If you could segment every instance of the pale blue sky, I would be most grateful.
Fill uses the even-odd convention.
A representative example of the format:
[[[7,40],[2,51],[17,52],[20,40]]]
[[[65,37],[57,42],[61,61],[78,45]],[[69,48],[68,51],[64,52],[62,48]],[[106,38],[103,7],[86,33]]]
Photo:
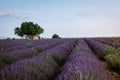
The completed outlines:
[[[14,31],[13,31],[15,27],[20,27],[20,24],[25,21],[31,21],[35,23],[37,23],[42,27],[43,27],[45,31],[44,32],[41,36],[46,37],[51,37],[54,33],[58,34],[62,37],[90,37],[99,36],[103,37],[108,36],[120,36],[120,0],[0,0],[0,36],[17,37],[14,35]]]

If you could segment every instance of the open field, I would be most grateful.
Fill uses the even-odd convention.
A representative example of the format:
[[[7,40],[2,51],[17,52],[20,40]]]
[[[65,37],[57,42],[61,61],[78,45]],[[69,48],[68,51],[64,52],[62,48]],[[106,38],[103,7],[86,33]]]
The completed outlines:
[[[0,80],[120,80],[120,38],[69,38],[63,39],[56,39],[36,40],[0,40]]]

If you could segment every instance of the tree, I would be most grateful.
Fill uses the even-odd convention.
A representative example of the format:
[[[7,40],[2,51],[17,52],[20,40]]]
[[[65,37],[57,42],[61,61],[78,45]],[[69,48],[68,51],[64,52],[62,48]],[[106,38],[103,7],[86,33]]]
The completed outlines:
[[[25,36],[24,35],[19,27],[16,27],[18,28],[14,28],[16,29],[14,30],[16,35],[17,35],[21,37]]]
[[[56,38],[60,38],[58,34],[53,34],[52,38],[55,39]]]
[[[14,30],[16,35],[20,36],[21,37],[26,36],[26,38],[32,39],[36,36],[38,36],[38,35],[43,33],[44,31],[45,30],[38,25],[39,24],[35,24],[32,22],[24,22],[22,23],[20,28],[18,27],[14,29],[16,30]]]

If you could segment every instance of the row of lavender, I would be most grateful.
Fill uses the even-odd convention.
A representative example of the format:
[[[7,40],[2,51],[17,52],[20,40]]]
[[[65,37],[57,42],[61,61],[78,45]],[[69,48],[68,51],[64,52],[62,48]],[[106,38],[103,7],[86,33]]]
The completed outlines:
[[[40,54],[31,58],[27,59],[24,59],[16,62],[10,65],[5,67],[5,68],[1,70],[0,75],[0,80],[53,80],[53,79],[58,72],[59,72],[60,68],[64,63],[67,58],[67,57],[70,53],[72,49],[75,45],[76,39],[71,39],[64,42],[65,43],[60,44],[57,46],[50,49],[44,51]]]
[[[104,60],[107,62],[107,63],[112,69],[120,74],[120,50],[114,48],[108,45],[102,43],[94,40],[92,39],[86,39],[86,40],[90,46],[99,58],[99,59]]]
[[[4,67],[5,65],[12,64],[12,63],[22,59],[29,58],[34,56],[45,50],[56,46],[69,40],[63,40],[65,39],[61,40],[52,40],[44,41],[44,44],[41,44],[41,41],[37,41],[33,44],[37,44],[35,45],[34,45],[30,48],[27,47],[23,49],[16,49],[19,47],[15,48],[13,48],[15,49],[9,52],[0,52],[0,69]],[[13,43],[14,44],[16,44],[19,45],[17,43]],[[20,45],[18,46],[22,47],[22,45]],[[19,41],[20,44],[22,41]]]
[[[42,44],[40,45],[43,45],[48,43],[52,43],[55,44],[52,42],[60,42],[65,41],[65,39],[59,40],[58,40],[50,39],[52,40],[48,39],[46,40],[10,40],[4,41],[0,41],[0,52],[8,52],[16,50],[28,48]]]
[[[42,42],[43,44],[47,42],[48,41],[54,40],[53,39],[49,39],[37,40],[29,40],[23,39],[19,39],[17,40],[1,40],[0,43],[0,47],[6,47],[15,46],[21,44],[23,44],[30,41],[31,42],[34,44],[37,42],[38,43],[39,41],[40,45]]]
[[[97,38],[93,39],[96,40],[105,44],[107,44],[114,47],[114,48],[118,48],[119,50],[120,46],[120,38]]]
[[[106,72],[108,71],[103,67],[98,59],[90,49],[87,44],[83,39],[80,39],[77,44],[77,45],[73,50],[71,54],[68,58],[65,64],[62,69],[61,73],[57,76],[56,80],[114,80],[112,76]]]

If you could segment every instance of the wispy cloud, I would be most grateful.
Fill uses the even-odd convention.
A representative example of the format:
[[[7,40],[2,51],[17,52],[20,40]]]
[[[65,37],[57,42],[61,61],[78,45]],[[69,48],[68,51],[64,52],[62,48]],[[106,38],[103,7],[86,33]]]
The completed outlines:
[[[89,16],[90,14],[82,12],[77,13],[78,16]]]
[[[11,9],[4,11],[0,11],[0,17],[12,17],[22,19],[31,18],[35,18],[35,14],[31,12],[24,11],[20,11],[16,9]]]
[[[96,14],[93,12],[84,12],[80,11],[82,12],[78,11],[77,10],[76,15],[80,17],[91,18],[89,19],[94,18],[96,17]]]
[[[100,11],[94,11],[88,12],[90,11],[86,12],[88,11],[80,11],[82,12],[78,11],[77,10],[76,15],[83,18],[94,19],[120,19],[120,14],[119,16],[120,12],[120,11],[116,11],[112,10],[111,11],[107,10],[106,11],[102,10]]]

